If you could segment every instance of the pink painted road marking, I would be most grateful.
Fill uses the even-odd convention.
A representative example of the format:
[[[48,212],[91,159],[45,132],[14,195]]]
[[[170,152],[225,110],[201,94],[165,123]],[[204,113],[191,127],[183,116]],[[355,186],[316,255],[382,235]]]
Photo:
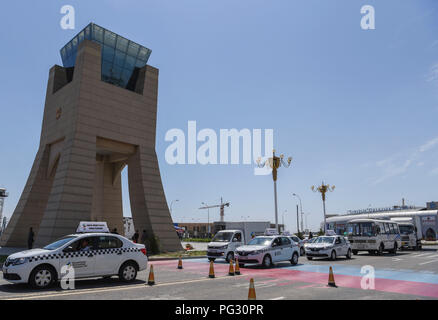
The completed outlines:
[[[326,285],[328,281],[328,273],[302,271],[278,268],[268,269],[241,268],[241,273],[249,279],[250,277],[263,278],[272,278],[282,280],[289,283],[300,282],[315,284]],[[438,284],[432,284],[421,282],[375,278],[375,290],[385,292],[423,296],[438,298]],[[338,287],[344,287],[361,289],[361,277],[357,276],[335,274],[335,281]],[[187,271],[191,273],[197,273],[208,274],[208,264],[201,262],[185,263],[183,271]],[[158,266],[167,270],[172,268],[176,269],[177,261],[154,261],[153,264]],[[228,272],[229,265],[215,263],[214,266],[216,275],[226,275]]]

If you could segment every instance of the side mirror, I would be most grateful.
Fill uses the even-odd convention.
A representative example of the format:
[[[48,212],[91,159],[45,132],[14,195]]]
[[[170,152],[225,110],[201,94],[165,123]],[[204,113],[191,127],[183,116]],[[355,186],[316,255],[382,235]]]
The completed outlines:
[[[64,252],[73,252],[74,250],[72,246],[70,246],[66,247],[63,251]]]
[[[238,242],[238,239],[237,238],[233,238],[232,242]]]

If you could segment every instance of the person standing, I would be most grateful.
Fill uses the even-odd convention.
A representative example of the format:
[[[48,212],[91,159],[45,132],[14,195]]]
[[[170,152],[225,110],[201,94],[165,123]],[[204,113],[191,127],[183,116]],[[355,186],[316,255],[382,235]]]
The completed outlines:
[[[134,243],[138,243],[139,238],[139,234],[137,229],[132,238],[132,239]]]
[[[30,227],[28,237],[28,249],[32,249],[34,241],[34,233],[32,227]]]

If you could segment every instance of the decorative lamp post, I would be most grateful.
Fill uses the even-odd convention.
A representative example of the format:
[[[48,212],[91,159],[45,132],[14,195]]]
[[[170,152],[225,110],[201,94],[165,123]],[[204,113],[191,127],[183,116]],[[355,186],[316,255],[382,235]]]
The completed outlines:
[[[277,193],[277,188],[276,184],[277,180],[277,173],[278,169],[282,166],[286,168],[287,168],[291,165],[292,157],[288,157],[287,162],[284,161],[284,156],[282,153],[279,158],[275,154],[275,148],[273,151],[273,156],[267,160],[266,160],[262,165],[260,156],[257,160],[258,167],[262,168],[266,165],[270,166],[272,170],[272,176],[274,183],[274,193],[275,215],[275,223],[277,232],[279,232],[278,219]]]
[[[311,187],[312,191],[316,192],[320,192],[322,197],[323,205],[324,223],[324,230],[323,228],[324,234],[326,231],[326,210],[325,205],[326,193],[334,191],[335,187],[333,184],[333,186],[327,185],[329,184],[324,184],[324,182],[321,182],[323,183],[319,186],[313,186]]]

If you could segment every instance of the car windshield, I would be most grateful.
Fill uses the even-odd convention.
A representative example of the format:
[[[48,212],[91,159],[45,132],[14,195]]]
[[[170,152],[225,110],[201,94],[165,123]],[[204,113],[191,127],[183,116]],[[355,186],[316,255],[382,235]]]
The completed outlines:
[[[327,243],[332,244],[335,238],[333,237],[329,237],[321,236],[323,237],[319,237],[312,243]]]
[[[414,233],[414,227],[411,225],[399,225],[400,232],[403,234],[409,234]]]
[[[44,247],[43,249],[50,250],[54,250],[59,248],[70,241],[78,237],[74,236],[68,236],[60,239],[59,239],[52,243]]]
[[[272,240],[272,238],[262,237],[257,237],[253,239],[247,244],[250,245],[266,245],[266,246],[270,244]]]
[[[233,237],[234,232],[218,232],[214,237],[212,240],[212,242],[230,242],[231,240],[232,235]]]

